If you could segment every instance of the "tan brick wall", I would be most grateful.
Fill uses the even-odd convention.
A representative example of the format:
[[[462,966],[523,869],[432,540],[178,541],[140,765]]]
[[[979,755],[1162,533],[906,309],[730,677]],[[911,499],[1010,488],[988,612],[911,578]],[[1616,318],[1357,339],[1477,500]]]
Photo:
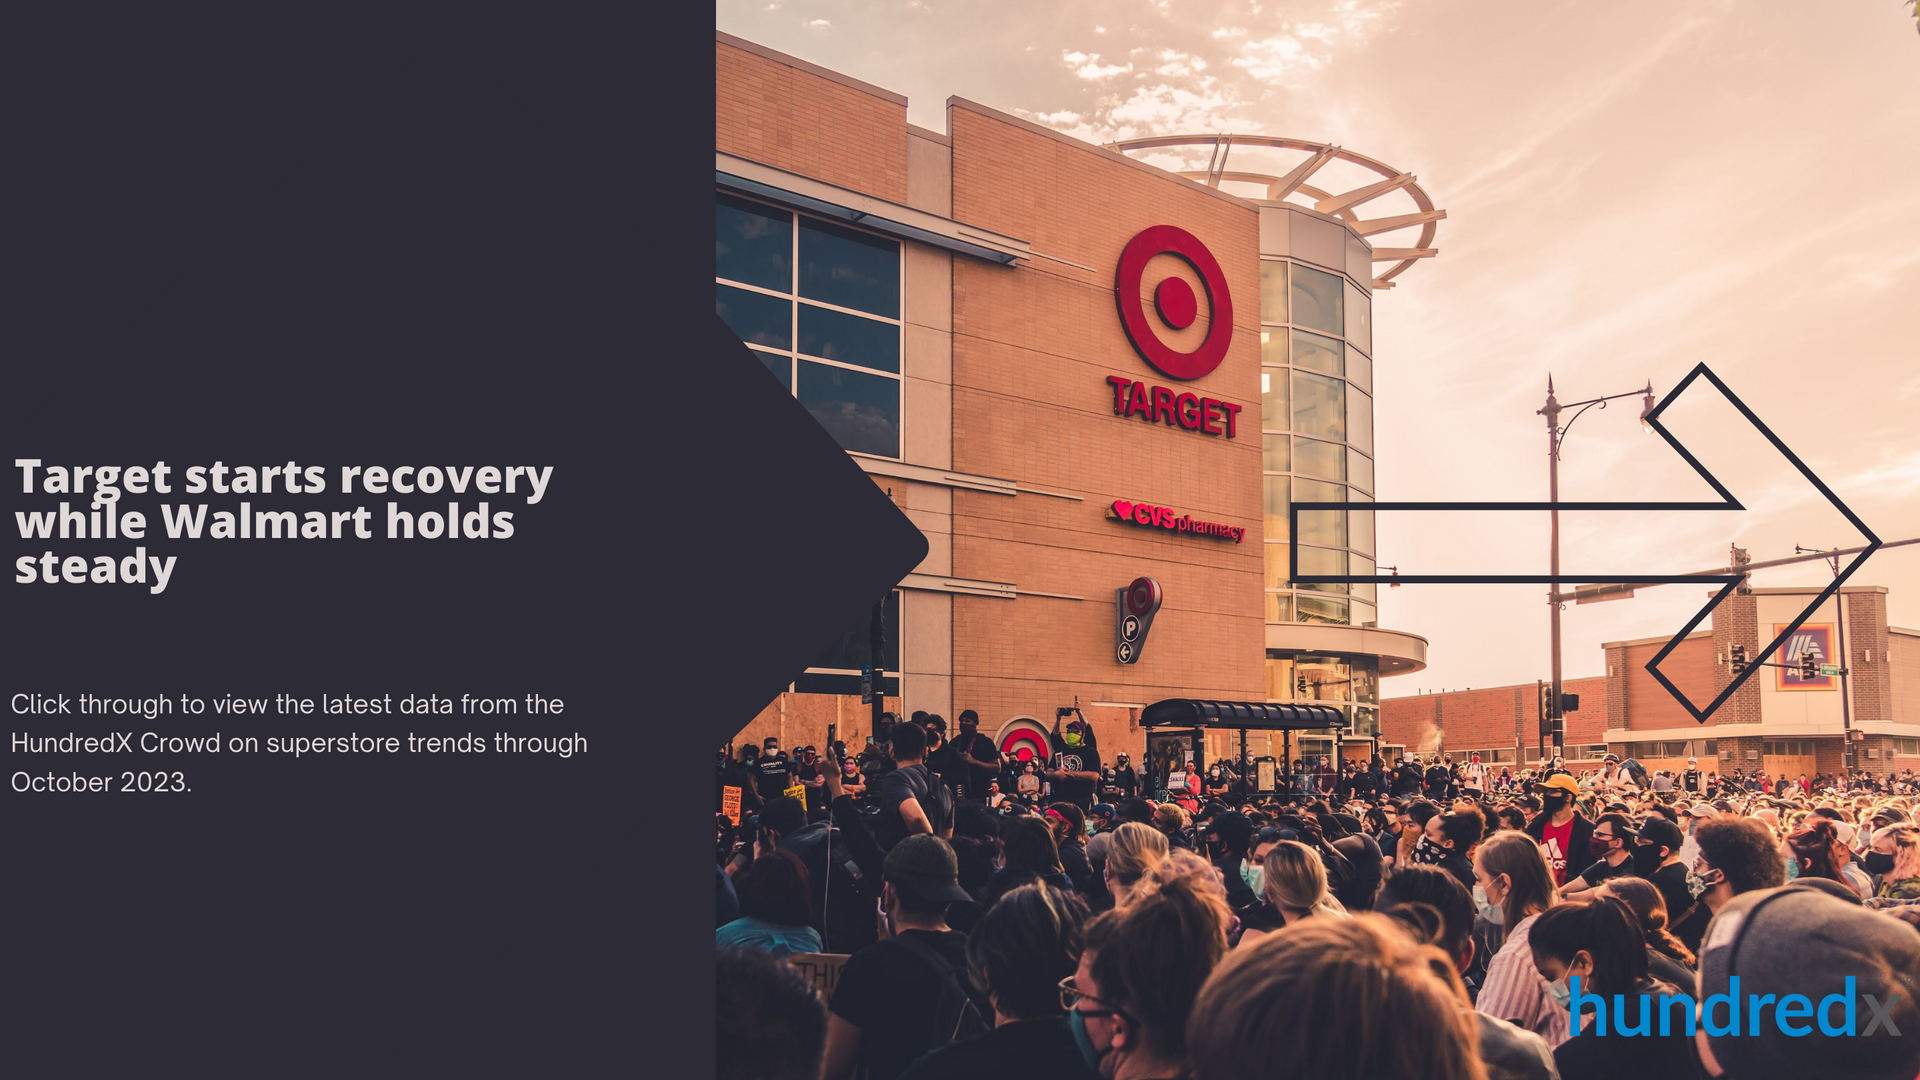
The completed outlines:
[[[1052,257],[1009,269],[963,258],[954,260],[954,469],[1015,480],[1021,485],[1079,496],[1080,500],[957,491],[954,500],[954,573],[1085,600],[954,598],[954,707],[978,709],[986,729],[1023,713],[1051,725],[1054,708],[1074,699],[1148,703],[1170,697],[1265,699],[1261,589],[1257,213],[1251,208],[985,113],[950,107],[954,218],[1030,241],[1035,251]],[[1117,316],[1112,277],[1121,249],[1139,229],[1164,222],[1198,235],[1221,263],[1234,301],[1235,335],[1227,357],[1213,374],[1186,384],[1159,375],[1134,353]],[[1243,405],[1234,440],[1114,416],[1109,374],[1192,392]],[[1125,667],[1114,660],[1114,589],[1145,573],[1161,580],[1167,595],[1139,663]],[[1149,502],[1249,530],[1242,544],[1124,525],[1105,516],[1113,499]],[[1138,756],[1145,737],[1117,711],[1094,719],[1105,758],[1123,741]]]
[[[890,201],[905,203],[907,195],[907,130],[905,105],[722,42],[716,42],[716,146],[717,150]]]
[[[780,737],[781,746],[789,750],[805,745],[826,747],[829,724],[837,724],[836,736],[857,752],[872,731],[870,705],[862,704],[858,695],[833,695],[784,692],[771,702],[732,739],[733,745],[759,744],[768,736]],[[900,714],[901,702],[897,697],[886,697],[884,709]],[[951,731],[954,718],[947,716]]]
[[[1888,670],[1888,681],[1890,688],[1890,714],[1896,724],[1920,725],[1920,638],[1907,634],[1889,634],[1887,642]]]
[[[1401,744],[1424,755],[1442,744],[1448,753],[1513,747],[1517,738],[1523,747],[1539,746],[1539,710],[1536,684],[1530,683],[1387,699],[1382,702],[1383,742]],[[1604,675],[1563,681],[1563,692],[1581,696],[1580,708],[1565,715],[1567,745],[1598,744],[1605,740],[1608,686]]]
[[[1625,690],[1626,730],[1699,727],[1695,718],[1646,670],[1646,663],[1665,646],[1665,641],[1627,645],[1622,651],[1626,668]],[[1690,636],[1662,661],[1661,670],[1697,707],[1704,708],[1724,684],[1716,684],[1716,674],[1727,670],[1714,664],[1714,636]],[[1727,707],[1735,705],[1750,693],[1754,699],[1755,719],[1758,715],[1758,688],[1751,682]],[[1729,597],[1721,612],[1741,598]]]

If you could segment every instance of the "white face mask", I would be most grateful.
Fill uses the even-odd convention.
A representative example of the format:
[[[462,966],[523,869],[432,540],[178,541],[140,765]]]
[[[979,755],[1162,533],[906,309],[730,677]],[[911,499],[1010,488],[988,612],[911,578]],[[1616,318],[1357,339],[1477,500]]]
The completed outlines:
[[[1473,899],[1479,914],[1495,925],[1502,925],[1504,917],[1504,910],[1499,906],[1492,904],[1484,888],[1476,883],[1472,891]]]

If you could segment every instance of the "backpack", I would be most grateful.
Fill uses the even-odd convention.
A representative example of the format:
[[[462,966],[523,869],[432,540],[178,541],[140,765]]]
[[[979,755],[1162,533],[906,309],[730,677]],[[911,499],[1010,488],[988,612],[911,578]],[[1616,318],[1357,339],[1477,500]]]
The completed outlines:
[[[909,935],[903,934],[891,938],[929,965],[941,980],[932,1018],[927,1049],[936,1050],[951,1043],[985,1035],[990,1031],[951,964],[927,943]]]

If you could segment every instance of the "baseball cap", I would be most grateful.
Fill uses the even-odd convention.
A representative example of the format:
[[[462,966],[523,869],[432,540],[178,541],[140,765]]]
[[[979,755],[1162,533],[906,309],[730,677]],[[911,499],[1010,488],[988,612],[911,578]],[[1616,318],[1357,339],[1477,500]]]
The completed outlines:
[[[1100,816],[1111,818],[1115,815],[1115,809],[1114,805],[1103,803],[1094,804],[1090,812],[1092,816]]]
[[[1715,915],[1705,936],[1699,972],[1699,993],[1703,1002],[1711,995],[1729,996],[1738,977],[1736,1008],[1746,1012],[1751,994],[1804,995],[1820,1014],[1843,1023],[1842,1010],[1823,1004],[1829,994],[1851,1001],[1852,1034],[1828,1035],[1817,1018],[1805,1021],[1813,1029],[1802,1036],[1787,1036],[1767,1011],[1758,1030],[1749,1029],[1750,1016],[1741,1016],[1740,1035],[1707,1035],[1713,1056],[1729,1078],[1753,1080],[1824,1075],[1874,1080],[1909,1080],[1920,1072],[1920,1040],[1909,1034],[1920,1025],[1920,1005],[1915,999],[1911,973],[1920,970],[1920,935],[1911,926],[1814,888],[1789,886],[1746,893],[1733,899]],[[1875,1015],[1865,996],[1882,1004],[1890,1021],[1865,1034]],[[1709,1007],[1707,1017],[1717,1025],[1724,1022],[1725,1009]]]
[[[1688,765],[1698,765],[1698,758],[1690,757],[1685,760]]]
[[[1697,818],[1710,819],[1719,816],[1719,812],[1710,804],[1703,802],[1694,802],[1685,811],[1688,816]]]
[[[958,860],[948,842],[930,834],[915,834],[902,839],[888,852],[883,865],[883,880],[925,902],[964,902],[973,898],[958,884]]]
[[[1604,756],[1604,761],[1608,763],[1616,763],[1621,759],[1615,754],[1610,753]]]
[[[1581,793],[1577,783],[1572,777],[1563,773],[1554,775],[1543,781],[1537,781],[1532,784],[1533,791],[1557,790],[1566,792],[1571,796],[1576,796]]]
[[[1670,853],[1677,853],[1684,843],[1684,838],[1678,826],[1664,817],[1656,815],[1644,822],[1638,832],[1637,837],[1654,845],[1667,847]]]
[[[1218,836],[1232,848],[1237,848],[1245,845],[1253,834],[1252,822],[1246,815],[1237,811],[1228,811],[1219,814],[1206,826],[1204,834]]]

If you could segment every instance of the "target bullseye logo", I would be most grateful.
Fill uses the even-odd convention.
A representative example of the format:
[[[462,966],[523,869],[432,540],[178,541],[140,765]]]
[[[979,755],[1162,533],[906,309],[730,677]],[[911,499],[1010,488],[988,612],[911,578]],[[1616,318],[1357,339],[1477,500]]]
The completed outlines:
[[[1141,577],[1134,580],[1129,586],[1116,590],[1116,660],[1122,664],[1132,664],[1138,660],[1153,619],[1164,598],[1163,588],[1157,580],[1149,577]]]
[[[1154,225],[1135,235],[1123,249],[1116,272],[1115,295],[1122,324],[1133,347],[1149,365],[1168,377],[1183,380],[1198,379],[1213,371],[1224,358],[1232,338],[1232,305],[1228,286],[1220,265],[1203,243],[1186,230],[1170,225]],[[1160,253],[1176,256],[1193,269],[1207,295],[1210,314],[1207,335],[1192,352],[1178,352],[1162,341],[1149,318],[1143,296],[1144,273],[1149,262]],[[1198,299],[1187,281],[1169,276],[1154,289],[1154,312],[1165,326],[1177,331],[1193,326],[1199,314]]]

